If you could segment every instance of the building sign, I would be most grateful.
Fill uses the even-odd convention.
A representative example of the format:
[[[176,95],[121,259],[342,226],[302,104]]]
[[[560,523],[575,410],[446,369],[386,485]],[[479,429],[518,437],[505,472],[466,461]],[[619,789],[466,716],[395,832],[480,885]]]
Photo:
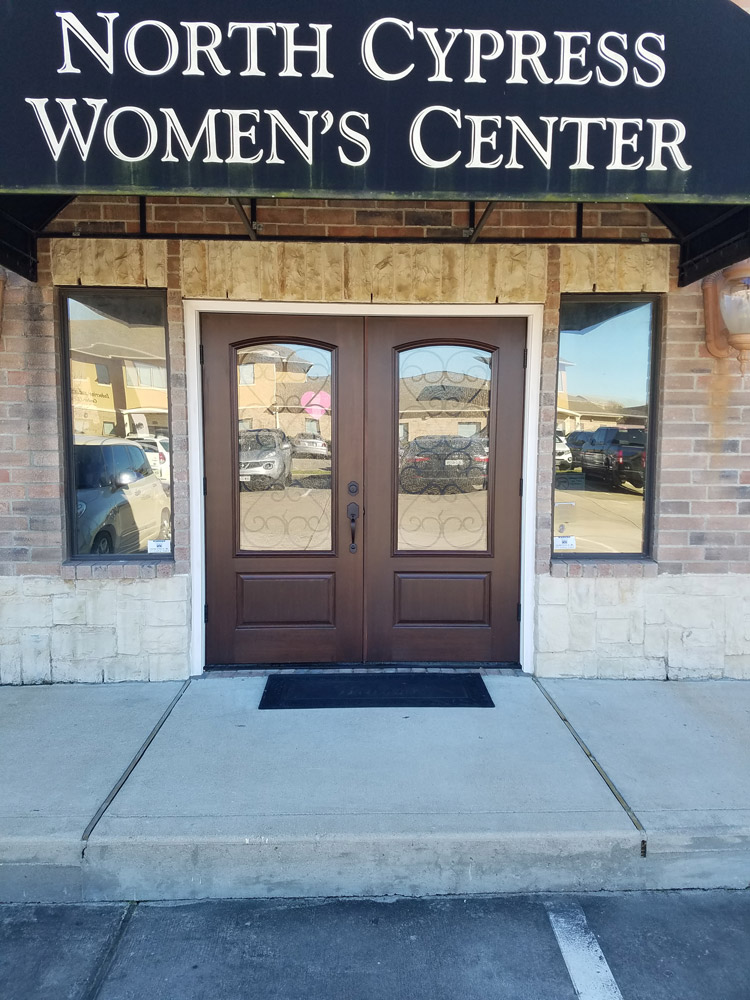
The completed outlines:
[[[728,0],[471,0],[458,4],[437,0],[186,0],[178,2],[74,0],[67,5],[35,0],[31,3],[5,3],[0,10],[0,191],[225,194],[580,200],[749,201],[750,132],[745,97],[750,91],[750,17]]]

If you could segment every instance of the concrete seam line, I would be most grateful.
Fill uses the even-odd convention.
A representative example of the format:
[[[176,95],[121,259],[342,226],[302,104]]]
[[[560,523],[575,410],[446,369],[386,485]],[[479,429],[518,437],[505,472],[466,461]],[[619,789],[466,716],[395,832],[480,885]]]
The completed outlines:
[[[581,906],[577,902],[563,903],[551,902],[545,904],[549,920],[571,980],[579,1000],[624,1000],[595,935],[589,926]]]
[[[122,774],[98,808],[82,834],[83,849],[82,856],[85,852],[89,838],[96,826],[144,755],[147,750],[191,682],[189,677],[170,703]]]
[[[107,975],[112,966],[121,941],[134,914],[137,906],[137,902],[131,902],[127,906],[109,944],[100,961],[92,979],[81,1000],[95,1000],[100,994]]]
[[[646,831],[635,813],[581,737],[565,714],[553,698],[537,678],[532,675],[532,679],[569,731],[606,784],[637,830],[645,835]],[[645,857],[645,850],[646,840],[644,839],[641,846],[641,854]]]

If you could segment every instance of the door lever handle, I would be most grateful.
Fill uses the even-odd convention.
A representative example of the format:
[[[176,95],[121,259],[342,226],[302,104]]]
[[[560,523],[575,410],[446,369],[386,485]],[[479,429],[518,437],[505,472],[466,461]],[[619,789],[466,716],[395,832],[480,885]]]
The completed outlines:
[[[349,549],[351,553],[357,553],[356,534],[356,526],[359,515],[359,505],[353,502],[347,505],[347,516],[350,520],[351,538],[351,543]]]

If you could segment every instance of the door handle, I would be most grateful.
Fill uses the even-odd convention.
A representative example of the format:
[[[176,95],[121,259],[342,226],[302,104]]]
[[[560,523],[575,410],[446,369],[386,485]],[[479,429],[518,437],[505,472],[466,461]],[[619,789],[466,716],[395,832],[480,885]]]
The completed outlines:
[[[347,516],[350,520],[351,538],[351,543],[349,549],[351,553],[357,553],[356,534],[356,526],[359,515],[359,504],[352,502],[347,507]]]

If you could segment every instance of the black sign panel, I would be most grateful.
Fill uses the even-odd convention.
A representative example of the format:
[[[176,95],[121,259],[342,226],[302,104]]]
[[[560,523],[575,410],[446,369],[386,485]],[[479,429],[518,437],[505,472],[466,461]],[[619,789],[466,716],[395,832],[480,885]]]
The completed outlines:
[[[432,198],[750,202],[750,132],[746,96],[750,93],[750,16],[728,0],[470,0],[459,4],[436,0],[192,0],[176,2],[72,0],[70,6],[37,0],[0,6],[0,192],[84,192]]]

